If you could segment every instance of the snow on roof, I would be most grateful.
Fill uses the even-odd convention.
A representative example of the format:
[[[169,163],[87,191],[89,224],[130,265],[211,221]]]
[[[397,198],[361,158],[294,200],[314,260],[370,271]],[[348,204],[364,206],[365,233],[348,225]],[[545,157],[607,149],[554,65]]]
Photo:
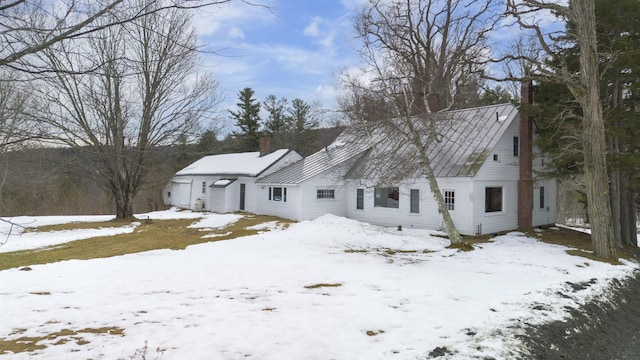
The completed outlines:
[[[236,180],[238,180],[235,178],[233,179],[221,179],[217,181],[216,181],[209,187],[225,187],[227,186]]]
[[[246,176],[257,176],[287,154],[291,150],[285,149],[280,149],[261,157],[259,152],[251,152],[224,154],[206,156],[198,160],[176,173],[176,176],[195,175],[223,175]]]

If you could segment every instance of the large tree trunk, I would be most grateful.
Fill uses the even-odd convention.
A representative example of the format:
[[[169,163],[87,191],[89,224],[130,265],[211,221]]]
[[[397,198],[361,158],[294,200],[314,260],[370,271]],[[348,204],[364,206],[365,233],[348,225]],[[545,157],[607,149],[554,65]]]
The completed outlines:
[[[133,206],[133,197],[126,191],[119,191],[115,190],[117,191],[112,191],[115,200],[116,206],[116,219],[134,219]]]
[[[617,260],[617,256],[611,219],[611,205],[609,199],[609,185],[606,162],[606,148],[603,113],[600,98],[597,58],[597,45],[595,23],[595,7],[594,0],[570,1],[570,7],[576,26],[576,30],[580,48],[580,74],[581,88],[578,93],[583,92],[578,98],[584,113],[583,120],[584,167],[588,210],[591,224],[591,237],[595,254],[599,257],[610,260]]]
[[[437,205],[438,211],[442,217],[443,223],[451,244],[461,244],[463,241],[461,236],[455,225],[450,213],[447,208],[442,192],[441,192],[435,175],[432,169],[426,153],[421,154],[422,158],[421,165],[426,178],[428,181],[431,192]]]

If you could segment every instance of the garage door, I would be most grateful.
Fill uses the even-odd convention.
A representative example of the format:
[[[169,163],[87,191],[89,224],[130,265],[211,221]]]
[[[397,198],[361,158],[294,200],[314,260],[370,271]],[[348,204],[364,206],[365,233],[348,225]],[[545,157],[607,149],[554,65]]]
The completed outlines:
[[[191,181],[172,181],[171,185],[171,205],[183,208],[190,208],[191,186]]]

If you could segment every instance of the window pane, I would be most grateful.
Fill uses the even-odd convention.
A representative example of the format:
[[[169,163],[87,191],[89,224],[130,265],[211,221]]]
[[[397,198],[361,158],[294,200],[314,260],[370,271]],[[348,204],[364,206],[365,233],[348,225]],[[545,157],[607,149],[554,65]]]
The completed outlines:
[[[445,203],[447,210],[451,211],[455,210],[455,192],[453,191],[445,191],[444,193],[444,197]]]
[[[364,189],[357,189],[356,200],[356,209],[362,210],[363,208],[364,210]]]
[[[513,137],[513,155],[515,156],[519,156],[519,137],[515,136],[517,137]]]
[[[385,187],[383,188],[375,188],[375,193],[374,206],[378,207],[395,208],[399,208],[399,187]]]
[[[413,213],[419,213],[419,190],[417,189],[411,189],[410,192],[410,212]]]
[[[282,201],[282,188],[280,187],[274,187],[273,190],[273,201]]]
[[[485,212],[498,212],[502,211],[502,187],[487,187],[485,195]]]
[[[335,197],[335,190],[333,189],[317,189],[317,199],[334,199]]]
[[[545,208],[545,200],[544,187],[540,187],[540,192],[539,196],[540,202],[539,200],[540,206],[540,208],[543,209]]]

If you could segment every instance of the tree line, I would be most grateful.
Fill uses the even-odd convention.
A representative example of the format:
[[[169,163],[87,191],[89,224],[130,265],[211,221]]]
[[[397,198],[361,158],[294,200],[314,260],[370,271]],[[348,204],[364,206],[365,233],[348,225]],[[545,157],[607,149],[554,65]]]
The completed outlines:
[[[276,148],[288,148],[296,151],[304,156],[309,155],[315,148],[312,143],[313,135],[313,130],[319,127],[323,114],[318,104],[312,105],[299,98],[289,101],[286,97],[278,98],[272,94],[267,96],[263,102],[259,102],[254,96],[255,92],[252,88],[248,87],[239,92],[238,97],[237,110],[228,110],[236,125],[240,130],[231,135],[241,139],[240,145],[236,149],[240,151],[255,151],[259,150],[260,137],[266,135],[271,137],[271,147]],[[267,113],[267,118],[263,120],[260,115],[261,109]]]

